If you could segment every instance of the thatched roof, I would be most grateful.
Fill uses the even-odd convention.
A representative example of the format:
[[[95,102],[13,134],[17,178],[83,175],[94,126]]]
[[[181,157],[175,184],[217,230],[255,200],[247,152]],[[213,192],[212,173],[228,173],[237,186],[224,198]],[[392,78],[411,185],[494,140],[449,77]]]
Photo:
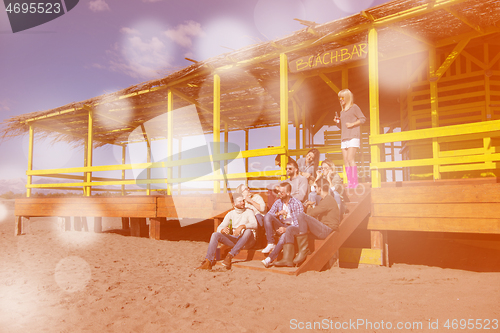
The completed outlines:
[[[116,92],[69,104],[49,110],[25,114],[8,119],[1,124],[2,138],[7,138],[27,133],[30,123],[37,127],[37,133],[80,145],[87,134],[88,109],[95,110],[94,139],[97,145],[125,143],[132,139],[142,140],[141,134],[129,137],[133,130],[147,121],[165,113],[167,109],[168,90],[172,89],[174,96],[174,110],[195,105],[204,133],[212,133],[213,83],[214,72],[221,77],[221,121],[226,124],[229,130],[247,129],[279,125],[279,53],[286,53],[289,61],[305,56],[318,54],[344,46],[366,41],[369,29],[373,26],[377,28],[379,39],[379,60],[402,59],[425,51],[430,46],[436,47],[438,51],[450,52],[459,40],[466,38],[491,38],[491,44],[497,44],[500,18],[500,0],[395,0],[352,16],[320,25],[312,25],[280,39],[256,44],[197,63],[159,79],[144,82]],[[294,113],[304,110],[313,124],[326,112],[332,112],[338,105],[333,91],[318,74],[318,70],[289,74],[289,88],[293,89],[295,83],[304,80],[296,91],[291,92],[289,122],[297,124],[301,118]],[[367,59],[357,63],[349,64],[349,86],[356,96],[358,104],[368,112]],[[175,135],[192,135],[193,113],[186,112],[184,118],[181,113],[175,120]],[[381,105],[385,104],[385,109],[399,108],[396,100],[399,92],[381,91]],[[339,82],[341,67],[332,66],[321,71],[331,82]],[[166,124],[159,124],[154,136],[166,138]],[[393,115],[386,111],[387,120],[399,119],[399,114]],[[297,110],[293,108],[294,100],[298,106]],[[330,117],[324,117],[324,122],[328,123]]]

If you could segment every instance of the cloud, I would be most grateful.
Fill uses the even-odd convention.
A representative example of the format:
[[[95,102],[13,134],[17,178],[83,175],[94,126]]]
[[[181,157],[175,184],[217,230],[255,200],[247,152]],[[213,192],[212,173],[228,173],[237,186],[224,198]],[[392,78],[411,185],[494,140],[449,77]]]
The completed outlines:
[[[141,33],[138,30],[126,27],[124,27],[120,29],[120,33],[121,32],[125,34],[135,34],[137,35]]]
[[[188,48],[192,46],[192,37],[203,37],[205,34],[201,28],[201,24],[193,21],[188,21],[183,24],[178,25],[175,29],[170,29],[164,32],[165,35],[173,41],[181,46]]]
[[[2,112],[7,111],[7,112],[11,110],[9,106],[9,101],[5,100],[0,100],[0,112]]]
[[[122,47],[118,43],[114,44],[112,49],[107,52],[111,59],[109,63],[111,71],[121,72],[134,78],[143,79],[150,79],[159,77],[159,71],[171,67],[170,61],[171,61],[167,47],[160,39],[154,37],[150,40],[144,40],[139,36],[132,36],[127,39]]]
[[[93,0],[95,1],[90,1],[89,6],[90,10],[91,10],[94,12],[109,11],[110,9],[108,5],[105,1],[106,0]]]

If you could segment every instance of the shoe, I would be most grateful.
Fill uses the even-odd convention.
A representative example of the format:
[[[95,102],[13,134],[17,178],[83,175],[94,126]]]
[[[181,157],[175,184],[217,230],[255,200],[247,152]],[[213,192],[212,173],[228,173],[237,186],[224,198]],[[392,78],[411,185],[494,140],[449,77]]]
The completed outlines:
[[[199,269],[211,270],[213,265],[212,263],[213,262],[208,259],[204,259],[204,260],[200,266],[196,268]]]
[[[295,249],[294,244],[291,243],[287,243],[283,245],[283,256],[282,260],[279,261],[274,263],[274,266],[279,267],[294,267],[293,259],[295,254]]]
[[[269,268],[271,265],[271,259],[272,258],[269,257],[265,258],[265,259],[261,261],[263,265],[267,268]]]
[[[270,253],[275,248],[275,244],[271,243],[270,244],[266,244],[268,245],[261,251],[261,253],[266,254]]]
[[[228,253],[225,258],[223,262],[222,261],[222,265],[226,267],[227,270],[231,269],[232,264],[231,260],[232,262],[233,255],[232,257],[231,253]]]
[[[294,265],[298,266],[304,262],[307,256],[310,252],[308,245],[308,234],[301,234],[296,236],[296,240],[298,245],[298,252],[293,261]]]

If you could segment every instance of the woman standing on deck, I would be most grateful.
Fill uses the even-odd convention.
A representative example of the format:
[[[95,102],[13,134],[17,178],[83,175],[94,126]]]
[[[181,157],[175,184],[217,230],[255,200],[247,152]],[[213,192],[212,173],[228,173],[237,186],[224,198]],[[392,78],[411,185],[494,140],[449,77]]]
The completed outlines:
[[[348,188],[354,188],[358,185],[357,168],[355,161],[355,156],[357,151],[360,147],[360,139],[361,135],[360,126],[367,120],[357,105],[353,103],[353,95],[351,91],[347,89],[339,91],[338,95],[339,101],[342,109],[339,117],[336,113],[334,120],[337,124],[340,123],[341,131],[341,146],[348,183]]]

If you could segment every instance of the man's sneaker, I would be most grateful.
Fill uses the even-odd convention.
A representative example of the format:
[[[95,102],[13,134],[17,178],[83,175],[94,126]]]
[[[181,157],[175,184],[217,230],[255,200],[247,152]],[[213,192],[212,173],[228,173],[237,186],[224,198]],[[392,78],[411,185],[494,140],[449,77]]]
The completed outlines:
[[[269,243],[271,244],[269,244],[261,251],[263,254],[267,254],[271,252],[275,247],[275,244]]]
[[[263,265],[267,268],[270,267],[271,263],[271,259],[272,258],[269,257],[265,258],[265,259],[261,261]]]
[[[205,259],[202,263],[201,266],[197,267],[197,269],[201,269],[210,270],[212,269],[212,263],[209,259]]]
[[[232,253],[228,253],[225,258],[223,262],[222,261],[222,265],[226,267],[227,270],[231,269],[232,262],[231,261],[233,257],[231,254]]]

